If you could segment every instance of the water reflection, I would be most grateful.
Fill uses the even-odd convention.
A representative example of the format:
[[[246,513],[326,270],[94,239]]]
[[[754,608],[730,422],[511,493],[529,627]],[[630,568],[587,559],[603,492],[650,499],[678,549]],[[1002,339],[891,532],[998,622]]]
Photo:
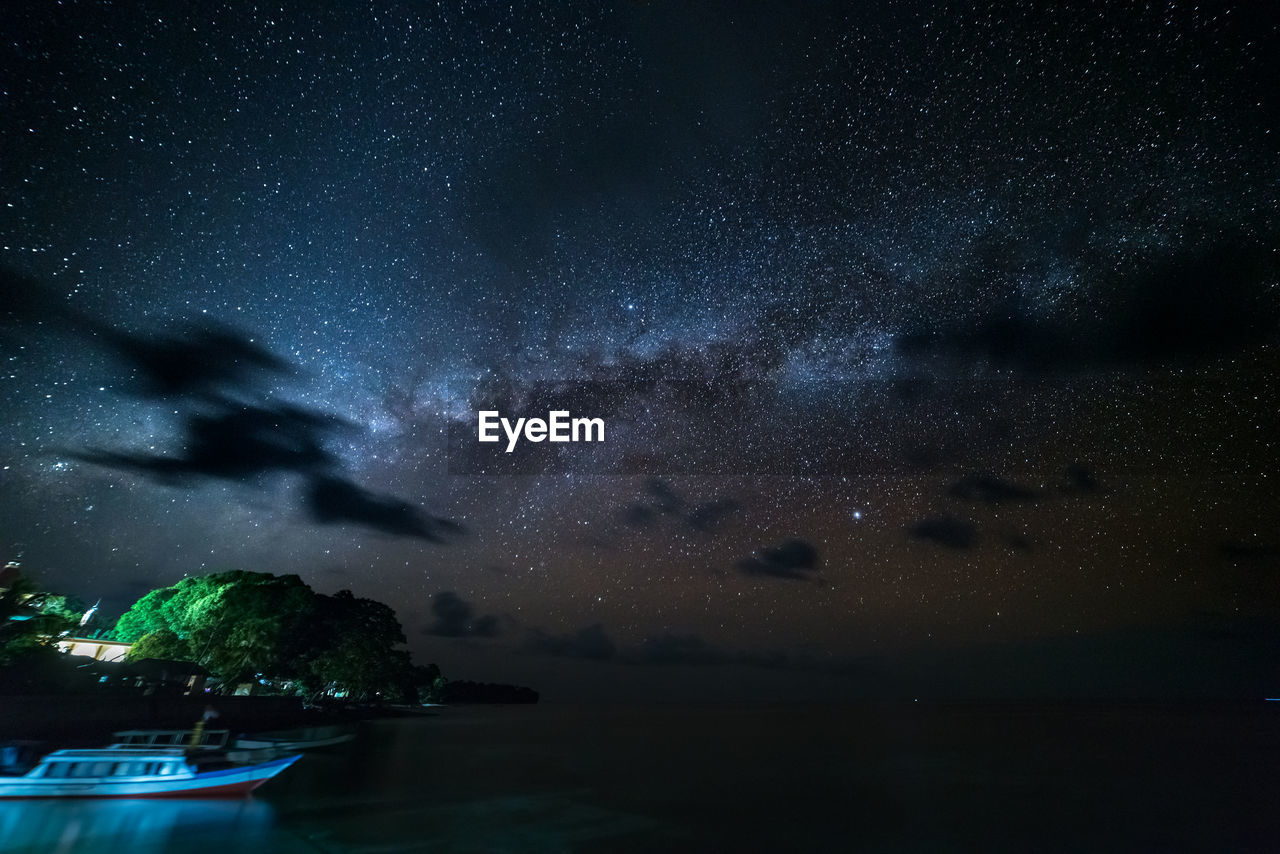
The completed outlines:
[[[1280,721],[1256,709],[1137,706],[911,704],[907,706],[707,708],[669,706],[460,709],[447,718],[382,720],[365,726],[358,741],[313,753],[251,800],[0,801],[0,852],[24,854],[296,854],[430,854],[609,852],[996,850],[1037,851],[1051,838],[1061,850],[1276,850],[1279,788],[1271,759],[1280,740]],[[1215,733],[1212,751],[1201,749],[1205,732]],[[1222,780],[1238,783],[1224,795]]]
[[[269,803],[252,799],[218,800],[118,799],[84,800],[40,799],[0,801],[0,851],[27,854],[75,854],[79,852],[127,851],[142,854],[177,851],[225,854],[230,845],[241,850],[284,851],[301,850],[299,842],[276,825],[275,812]]]

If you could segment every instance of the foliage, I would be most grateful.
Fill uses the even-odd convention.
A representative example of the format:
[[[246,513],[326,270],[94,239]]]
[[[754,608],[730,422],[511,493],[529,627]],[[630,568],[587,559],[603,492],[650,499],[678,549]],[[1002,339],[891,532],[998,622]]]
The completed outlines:
[[[186,661],[192,659],[192,652],[188,642],[169,629],[160,629],[144,635],[135,642],[126,656],[128,660],[158,659],[167,660]]]
[[[415,665],[411,671],[405,693],[407,702],[440,703],[444,702],[444,691],[448,681],[442,674],[438,666],[433,663],[425,666]]]
[[[72,628],[77,626],[87,608],[83,602],[75,597],[59,594],[45,592],[36,594],[34,606],[41,614],[57,616],[73,624]]]
[[[116,639],[123,641],[135,641],[144,635],[161,630],[172,630],[164,610],[166,603],[178,593],[176,587],[154,589],[147,593],[117,620],[113,633]]]
[[[244,681],[262,673],[274,675],[286,668],[282,658],[287,650],[289,634],[299,628],[308,616],[313,593],[296,575],[276,576],[264,573],[234,571],[184,578],[173,586],[150,591],[131,607],[117,622],[114,632],[119,640],[140,642],[147,637],[155,638],[143,648],[143,653],[153,643],[164,652],[180,651],[179,640],[186,646],[186,657],[192,658],[227,681]],[[130,657],[177,657],[172,655],[136,654]]]
[[[412,666],[407,653],[393,648],[405,641],[402,629],[391,608],[373,600],[357,598],[349,591],[343,590],[332,596],[317,596],[314,621],[307,632],[308,647],[301,655],[304,666],[302,680],[311,693],[322,691],[329,686],[342,686],[352,697],[396,693],[404,675]]]
[[[416,697],[420,683],[435,682],[439,669],[415,668],[407,652],[397,648],[406,638],[392,608],[380,602],[356,597],[345,589],[332,596],[315,593],[295,575],[277,576],[266,573],[235,571],[185,578],[171,587],[150,591],[120,618],[114,632],[118,639],[136,642],[129,658],[161,658],[190,659],[207,668],[227,685],[250,681],[295,682],[307,695],[342,694],[353,699]]]
[[[36,590],[34,584],[26,576],[16,575],[6,589],[0,591],[0,665],[7,665],[43,647],[51,647],[56,639],[76,626],[79,615],[68,609],[66,597]]]

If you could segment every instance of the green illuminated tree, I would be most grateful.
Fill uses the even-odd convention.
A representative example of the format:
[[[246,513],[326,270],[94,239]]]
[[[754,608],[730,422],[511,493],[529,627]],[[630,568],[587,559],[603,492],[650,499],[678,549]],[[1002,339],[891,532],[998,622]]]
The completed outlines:
[[[193,657],[189,644],[170,629],[165,628],[148,633],[134,642],[127,655],[128,660],[157,659],[187,661]]]
[[[16,575],[9,583],[8,587],[0,591],[0,665],[8,664],[38,649],[53,646],[57,638],[76,626],[79,615],[67,609],[67,597],[37,590],[33,582],[24,576]]]
[[[307,694],[340,693],[356,699],[397,699],[413,695],[423,675],[415,671],[407,651],[398,648],[406,639],[393,610],[382,602],[356,597],[345,589],[330,597],[315,593],[295,575],[277,576],[265,573],[234,571],[181,579],[176,585],[147,593],[116,622],[115,637],[136,643],[129,656],[134,659],[147,657],[187,659],[203,665],[228,685],[262,678],[299,683]]]
[[[163,652],[180,652],[185,644],[186,655],[227,682],[244,681],[259,674],[278,675],[292,669],[287,659],[294,638],[310,615],[315,594],[296,575],[279,576],[263,573],[232,571],[183,579],[171,587],[151,591],[132,606],[115,625],[115,636],[121,640],[141,642],[144,638],[155,637],[143,650],[148,653],[153,643]]]

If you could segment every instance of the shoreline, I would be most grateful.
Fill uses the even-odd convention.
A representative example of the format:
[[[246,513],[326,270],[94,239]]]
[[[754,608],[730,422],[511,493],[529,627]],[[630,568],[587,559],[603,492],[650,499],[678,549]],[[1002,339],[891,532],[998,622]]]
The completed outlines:
[[[238,732],[256,732],[354,721],[371,716],[353,714],[348,710],[324,710],[304,709],[300,697],[199,696],[146,696],[139,694],[108,694],[101,691],[65,694],[5,695],[0,702],[0,741],[17,739],[24,740],[55,741],[70,746],[99,745],[110,740],[114,732],[131,729],[189,729],[201,720],[206,706],[212,706],[219,715],[208,727]]]

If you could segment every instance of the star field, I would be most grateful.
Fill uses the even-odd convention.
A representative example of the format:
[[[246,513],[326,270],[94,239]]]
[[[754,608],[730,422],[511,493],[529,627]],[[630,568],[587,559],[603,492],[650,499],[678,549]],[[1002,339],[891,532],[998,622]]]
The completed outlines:
[[[0,546],[46,584],[121,611],[148,588],[223,567],[296,574],[321,591],[347,587],[395,606],[417,657],[469,678],[514,680],[571,696],[596,679],[605,695],[677,690],[713,698],[758,690],[833,696],[918,691],[945,670],[959,693],[1046,691],[1039,677],[1007,681],[988,653],[1021,649],[1030,671],[1074,674],[1055,691],[1202,694],[1262,691],[1259,666],[1280,637],[1276,523],[1277,170],[1274,24],[1248,9],[1168,3],[1044,9],[1030,3],[997,3],[980,12],[937,4],[599,4],[373,3],[326,10],[215,3],[188,10],[58,1],[12,13],[1,30],[0,249],[7,296],[0,328]],[[556,398],[609,423],[605,445],[495,461],[468,444],[481,402],[500,400],[542,416]],[[164,365],[193,367],[163,386]],[[707,685],[670,675],[697,666]]]

